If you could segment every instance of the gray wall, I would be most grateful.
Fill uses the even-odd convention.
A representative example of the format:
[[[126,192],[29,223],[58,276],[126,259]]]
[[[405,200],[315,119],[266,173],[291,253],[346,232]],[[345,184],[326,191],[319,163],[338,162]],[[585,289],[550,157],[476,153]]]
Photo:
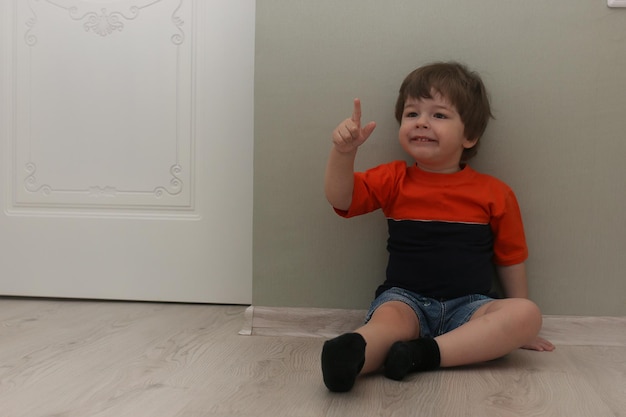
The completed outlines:
[[[354,96],[362,99],[365,121],[376,120],[379,127],[358,154],[357,168],[361,170],[394,159],[405,159],[397,142],[397,126],[392,113],[398,87],[406,74],[418,66],[436,60],[460,60],[481,73],[490,92],[496,120],[491,122],[473,167],[503,179],[515,189],[522,208],[530,251],[528,265],[531,296],[547,314],[598,315],[626,315],[626,9],[608,9],[605,0],[485,0],[469,2],[446,0],[341,0],[258,0],[257,7],[255,102],[254,268],[253,299],[254,305],[366,308],[385,273],[386,222],[380,212],[349,220],[341,219],[329,208],[323,193],[323,175],[333,127],[351,113]]]

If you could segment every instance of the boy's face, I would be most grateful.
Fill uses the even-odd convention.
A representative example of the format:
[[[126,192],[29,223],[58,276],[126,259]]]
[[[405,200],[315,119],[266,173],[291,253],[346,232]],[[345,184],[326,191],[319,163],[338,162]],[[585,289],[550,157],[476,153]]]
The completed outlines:
[[[406,100],[399,130],[399,140],[402,147],[417,163],[420,168],[427,171],[443,173],[459,172],[462,153],[465,148],[470,148],[476,144],[476,140],[469,140],[465,138],[463,122],[455,106],[450,103],[440,94],[433,91],[431,99],[423,98],[417,99],[410,97]]]

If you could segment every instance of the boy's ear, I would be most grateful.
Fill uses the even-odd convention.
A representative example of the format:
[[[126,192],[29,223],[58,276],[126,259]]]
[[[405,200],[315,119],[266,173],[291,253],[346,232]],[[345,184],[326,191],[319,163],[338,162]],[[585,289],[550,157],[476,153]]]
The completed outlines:
[[[476,146],[477,142],[478,142],[479,138],[476,138],[471,140],[467,139],[465,141],[463,144],[463,146],[465,149],[469,149],[475,146]]]

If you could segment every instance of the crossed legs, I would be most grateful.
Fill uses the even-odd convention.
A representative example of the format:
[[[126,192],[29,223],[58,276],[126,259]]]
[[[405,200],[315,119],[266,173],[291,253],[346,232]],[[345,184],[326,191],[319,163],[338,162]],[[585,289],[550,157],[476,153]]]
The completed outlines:
[[[479,308],[468,322],[454,330],[435,338],[441,351],[441,367],[450,367],[482,362],[499,358],[531,342],[541,330],[542,318],[540,310],[532,301],[525,299],[512,298],[492,301]]]
[[[480,307],[467,323],[434,339],[435,343],[429,342],[426,348],[429,352],[423,353],[424,345],[419,343],[420,323],[413,309],[401,301],[392,301],[382,304],[374,313],[369,322],[348,336],[344,335],[326,342],[322,354],[322,368],[326,385],[331,391],[347,391],[351,389],[358,375],[378,371],[384,366],[393,370],[385,374],[394,379],[401,379],[406,373],[419,370],[420,366],[415,366],[417,359],[403,362],[402,353],[407,352],[416,356],[427,356],[428,366],[419,365],[424,369],[430,369],[434,360],[440,361],[436,366],[449,367],[481,362],[498,358],[528,343],[535,338],[541,327],[541,314],[539,308],[531,301],[524,299],[505,299],[492,301]],[[436,355],[432,352],[432,346],[438,347]]]

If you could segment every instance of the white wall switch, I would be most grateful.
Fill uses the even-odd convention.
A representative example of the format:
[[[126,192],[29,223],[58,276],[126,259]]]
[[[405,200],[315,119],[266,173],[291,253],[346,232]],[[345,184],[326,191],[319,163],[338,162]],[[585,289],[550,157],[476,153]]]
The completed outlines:
[[[626,0],[607,0],[608,2],[608,6],[611,7],[626,7]]]

